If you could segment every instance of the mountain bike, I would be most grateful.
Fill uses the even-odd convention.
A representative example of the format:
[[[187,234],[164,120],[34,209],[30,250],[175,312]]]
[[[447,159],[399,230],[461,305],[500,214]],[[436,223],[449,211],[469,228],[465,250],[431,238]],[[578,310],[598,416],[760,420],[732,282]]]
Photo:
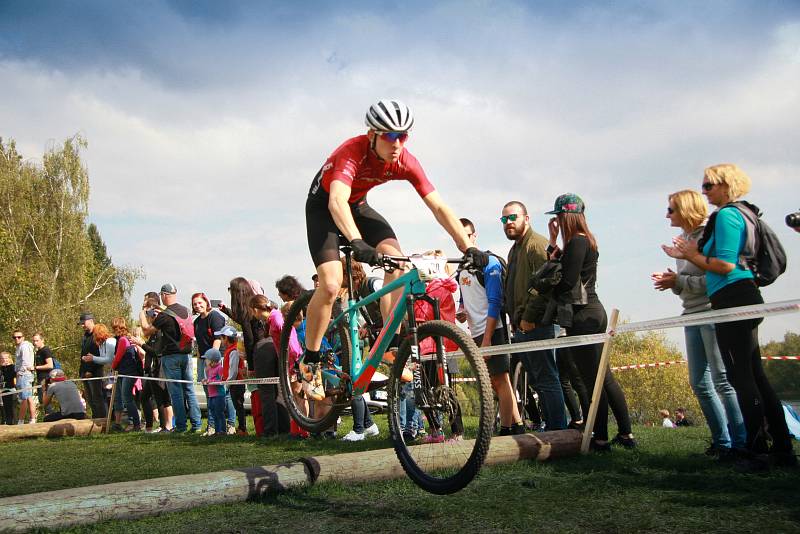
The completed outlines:
[[[292,383],[306,378],[306,367],[301,358],[292,364],[289,347],[293,326],[304,349],[302,317],[314,292],[308,292],[295,301],[286,316],[281,338],[280,376],[282,393],[288,411],[298,425],[310,432],[321,432],[331,429],[342,411],[354,397],[368,391],[372,377],[383,360],[394,334],[405,320],[398,349],[389,373],[388,392],[388,419],[391,439],[399,461],[408,476],[420,487],[435,494],[453,493],[465,487],[478,473],[486,457],[491,439],[494,410],[488,370],[478,348],[467,334],[452,323],[438,319],[438,302],[426,295],[426,284],[445,273],[445,263],[464,263],[463,259],[434,258],[418,256],[382,256],[380,268],[389,271],[398,269],[407,271],[397,279],[364,298],[334,305],[329,324],[324,334],[319,367],[324,385],[326,398],[306,404],[291,392]],[[403,292],[367,352],[363,351],[362,341],[359,336],[358,316],[361,308],[400,288]],[[422,411],[431,430],[427,442],[420,443],[403,431],[401,409],[407,406],[408,395],[412,395],[417,409]],[[419,300],[428,300],[433,306],[435,319],[418,324],[414,311]],[[345,256],[348,287],[352,287],[351,250],[346,246],[340,247]],[[408,374],[407,367],[412,373],[411,387],[404,388]],[[456,350],[445,351],[447,345]]]

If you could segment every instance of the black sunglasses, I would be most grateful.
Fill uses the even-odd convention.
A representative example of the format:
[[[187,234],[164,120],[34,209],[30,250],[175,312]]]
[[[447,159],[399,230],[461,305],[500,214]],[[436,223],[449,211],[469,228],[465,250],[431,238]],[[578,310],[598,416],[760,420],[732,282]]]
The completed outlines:
[[[670,207],[667,207],[667,213],[671,215],[672,214],[674,214],[675,210]]]
[[[705,191],[709,191],[717,184],[715,184],[708,182],[704,182],[701,187]]]

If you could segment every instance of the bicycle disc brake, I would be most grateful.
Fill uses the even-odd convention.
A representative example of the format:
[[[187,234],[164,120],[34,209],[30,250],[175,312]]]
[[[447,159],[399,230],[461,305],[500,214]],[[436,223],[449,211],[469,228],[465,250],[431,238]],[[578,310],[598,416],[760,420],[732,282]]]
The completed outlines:
[[[448,386],[436,386],[432,392],[432,400],[434,405],[438,406],[441,411],[451,420],[453,419],[458,411],[459,402],[455,391]]]

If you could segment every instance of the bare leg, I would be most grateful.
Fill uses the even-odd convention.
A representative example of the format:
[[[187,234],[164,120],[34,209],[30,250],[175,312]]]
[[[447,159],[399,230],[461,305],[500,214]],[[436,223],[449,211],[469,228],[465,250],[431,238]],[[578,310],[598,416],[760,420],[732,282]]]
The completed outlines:
[[[302,386],[301,382],[296,381],[291,384],[293,396],[296,404],[302,413],[307,416],[309,412],[308,407],[308,402],[302,394]]]
[[[173,428],[172,424],[173,414],[173,410],[171,406],[167,406],[162,409],[163,413],[163,425],[167,430],[171,430]]]
[[[319,351],[323,336],[330,320],[331,310],[342,284],[343,276],[342,266],[339,261],[322,263],[317,269],[319,284],[313,295],[309,304],[306,320],[306,346],[307,350]]]
[[[19,401],[21,402],[20,403],[18,417],[18,421],[23,422],[25,421],[25,418],[27,414],[28,404],[27,398],[26,400]]]
[[[516,400],[508,373],[504,373],[496,376],[491,376],[491,384],[493,389],[497,395],[498,399],[501,426],[508,427],[521,422],[521,417],[519,413]]]
[[[385,325],[389,314],[402,294],[402,287],[380,298],[380,304],[381,314]],[[395,239],[385,239],[379,243],[376,248],[381,254],[397,256],[402,255],[399,242]],[[392,273],[386,272],[384,276],[384,286],[385,286],[397,279],[403,274],[401,271],[397,270]]]

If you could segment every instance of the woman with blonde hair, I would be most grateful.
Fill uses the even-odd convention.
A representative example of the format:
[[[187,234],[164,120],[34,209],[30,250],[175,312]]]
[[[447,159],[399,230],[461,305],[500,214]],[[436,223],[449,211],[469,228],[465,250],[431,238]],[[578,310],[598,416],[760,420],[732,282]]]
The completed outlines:
[[[688,326],[684,328],[690,386],[695,394],[706,419],[712,435],[711,445],[705,454],[723,459],[731,458],[731,449],[744,449],[746,442],[746,432],[736,393],[727,378],[722,356],[717,344],[714,324]],[[706,272],[685,259],[676,259],[677,272],[671,270],[651,275],[655,288],[661,291],[670,290],[681,298],[684,315],[710,310],[712,305],[706,293]],[[697,241],[703,234],[708,211],[706,203],[698,191],[682,190],[668,196],[667,218],[672,226],[682,229],[681,238],[690,241]]]
[[[749,202],[736,202],[750,191],[751,180],[737,165],[726,163],[705,168],[702,184],[703,193],[711,204],[719,208],[710,217],[702,237],[696,242],[680,237],[674,239],[674,247],[663,247],[666,252],[677,259],[685,259],[706,272],[706,290],[714,310],[764,303],[763,299],[754,279],[754,274],[742,259],[752,252],[753,244],[748,237],[748,227],[744,210],[749,210],[748,219],[760,211]],[[742,471],[765,471],[771,464],[781,466],[796,466],[797,462],[781,404],[763,370],[758,339],[758,326],[763,319],[753,319],[715,324],[716,336],[728,377],[736,392],[747,433],[747,446],[736,468]],[[770,436],[773,444],[768,446]]]

